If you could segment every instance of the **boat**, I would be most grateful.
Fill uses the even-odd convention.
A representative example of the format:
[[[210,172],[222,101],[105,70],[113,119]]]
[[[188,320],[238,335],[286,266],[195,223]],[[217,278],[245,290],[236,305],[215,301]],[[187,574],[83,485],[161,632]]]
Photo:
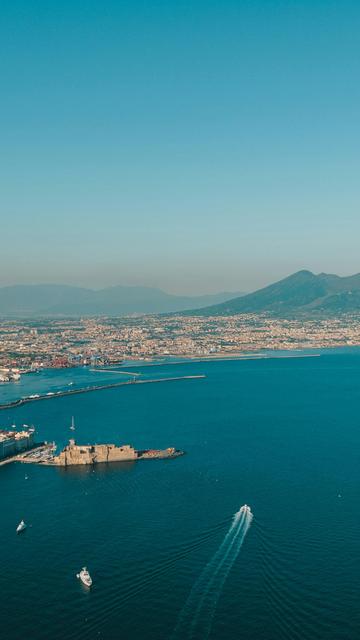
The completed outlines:
[[[27,525],[25,523],[22,519],[18,526],[16,530],[17,533],[20,533],[25,530]]]
[[[71,423],[70,430],[74,431],[75,429],[74,417],[72,417],[72,421]]]
[[[77,578],[80,579],[85,586],[90,587],[92,586],[92,579],[86,567],[83,567],[80,572],[80,573],[77,574]]]
[[[240,512],[242,513],[249,514],[253,513],[251,511],[251,508],[246,504],[245,504],[240,508]]]

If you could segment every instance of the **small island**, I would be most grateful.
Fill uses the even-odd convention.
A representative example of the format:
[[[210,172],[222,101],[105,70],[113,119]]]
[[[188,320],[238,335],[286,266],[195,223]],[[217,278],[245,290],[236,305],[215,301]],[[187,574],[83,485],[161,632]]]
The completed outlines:
[[[78,465],[94,465],[100,463],[105,463],[142,460],[147,459],[163,459],[179,457],[185,453],[173,447],[162,449],[155,449],[137,450],[129,445],[125,445],[117,446],[113,444],[78,445],[74,439],[70,439],[69,444],[65,446],[59,455],[55,455],[51,458],[44,461],[38,461],[44,464],[60,466],[64,467]]]

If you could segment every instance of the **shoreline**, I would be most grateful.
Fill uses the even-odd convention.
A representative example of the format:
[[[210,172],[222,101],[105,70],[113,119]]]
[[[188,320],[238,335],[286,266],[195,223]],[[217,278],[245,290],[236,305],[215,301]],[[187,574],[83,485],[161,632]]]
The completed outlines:
[[[157,366],[176,365],[193,363],[196,364],[204,362],[216,362],[256,360],[274,359],[307,358],[320,357],[322,353],[293,353],[289,351],[287,354],[284,350],[283,355],[277,355],[260,353],[258,354],[231,355],[207,356],[195,358],[183,356],[184,360],[168,360],[159,362],[155,360],[152,362],[145,362],[137,361],[136,364],[125,364],[128,369],[133,368]],[[110,371],[109,369],[102,369],[92,369],[92,371]],[[116,372],[120,374],[122,372],[114,369],[110,372]],[[130,375],[134,375],[132,371]]]

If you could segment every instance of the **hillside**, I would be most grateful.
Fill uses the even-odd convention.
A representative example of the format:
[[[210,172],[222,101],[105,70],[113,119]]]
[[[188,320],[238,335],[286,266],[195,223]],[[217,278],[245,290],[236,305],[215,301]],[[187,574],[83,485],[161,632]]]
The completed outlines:
[[[206,306],[219,303],[233,297],[234,293],[224,293],[200,296],[179,296],[168,294],[159,289],[147,287],[131,287],[119,286],[96,290],[65,285],[17,285],[0,288],[0,316],[6,317],[63,316],[80,316],[103,315],[118,316],[136,314],[177,312],[192,307],[200,308]]]
[[[257,313],[268,312],[277,315],[287,315],[297,313],[320,313],[332,315],[347,312],[360,311],[360,274],[347,277],[341,277],[330,274],[323,274],[316,275],[309,271],[302,270],[282,280],[249,294],[231,299],[220,304],[212,305],[199,310],[186,312],[195,315],[231,315],[239,313]]]

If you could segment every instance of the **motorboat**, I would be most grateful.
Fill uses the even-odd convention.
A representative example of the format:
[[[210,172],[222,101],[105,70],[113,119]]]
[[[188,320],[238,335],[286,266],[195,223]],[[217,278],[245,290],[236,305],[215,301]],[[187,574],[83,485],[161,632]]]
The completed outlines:
[[[16,532],[19,533],[20,533],[25,530],[27,525],[25,523],[22,519],[17,527]]]
[[[80,573],[77,574],[77,578],[81,580],[83,584],[87,587],[91,587],[92,585],[92,579],[86,567],[83,567],[80,572]]]
[[[248,505],[244,504],[240,509],[241,514],[242,513],[251,514],[251,509]]]
[[[72,421],[71,423],[70,430],[74,431],[75,429],[74,417],[72,417]]]

